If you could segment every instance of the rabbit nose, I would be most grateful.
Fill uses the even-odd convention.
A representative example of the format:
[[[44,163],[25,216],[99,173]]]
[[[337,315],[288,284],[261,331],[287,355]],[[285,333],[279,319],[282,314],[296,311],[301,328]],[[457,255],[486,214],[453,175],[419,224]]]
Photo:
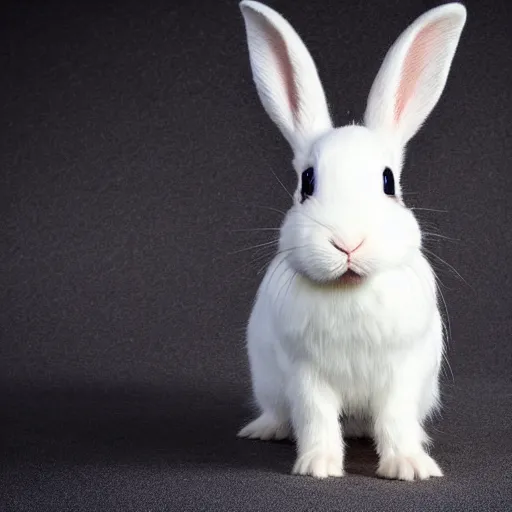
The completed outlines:
[[[361,247],[364,241],[364,240],[359,243],[354,249],[350,250],[346,249],[344,244],[337,240],[331,240],[331,244],[338,250],[342,252],[348,256],[348,257],[350,261],[350,256]]]

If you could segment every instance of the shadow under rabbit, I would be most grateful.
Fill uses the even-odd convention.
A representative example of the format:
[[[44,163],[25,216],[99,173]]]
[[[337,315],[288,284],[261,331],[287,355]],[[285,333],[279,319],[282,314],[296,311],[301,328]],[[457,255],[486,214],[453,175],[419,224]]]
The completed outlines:
[[[1,457],[8,468],[28,460],[44,463],[102,464],[109,465],[123,463],[166,466],[194,467],[203,465],[289,474],[295,457],[295,447],[293,441],[269,442],[244,440],[236,437],[236,433],[248,415],[243,406],[245,399],[243,395],[227,395],[224,390],[200,389],[184,385],[165,388],[106,386],[97,384],[67,387],[41,388],[22,386],[1,391],[0,434]],[[372,475],[377,462],[371,441],[359,439],[348,439],[347,443],[346,472],[367,475]]]

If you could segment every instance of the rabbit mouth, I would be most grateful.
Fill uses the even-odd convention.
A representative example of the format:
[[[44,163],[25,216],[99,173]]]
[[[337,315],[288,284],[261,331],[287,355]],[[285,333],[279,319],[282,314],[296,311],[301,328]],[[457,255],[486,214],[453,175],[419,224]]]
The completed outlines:
[[[353,270],[349,269],[345,272],[338,278],[338,282],[344,284],[356,285],[361,283],[364,279],[364,277]]]

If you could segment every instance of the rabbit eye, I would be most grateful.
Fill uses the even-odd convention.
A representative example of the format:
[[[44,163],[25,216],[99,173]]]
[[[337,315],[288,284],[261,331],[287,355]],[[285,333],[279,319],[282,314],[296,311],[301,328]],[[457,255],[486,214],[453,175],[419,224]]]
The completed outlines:
[[[386,168],[383,173],[383,186],[384,192],[386,195],[393,196],[395,195],[395,185],[393,173],[390,168]]]
[[[307,169],[302,173],[301,195],[302,199],[301,202],[303,202],[306,198],[314,193],[315,180],[314,169],[311,167]]]

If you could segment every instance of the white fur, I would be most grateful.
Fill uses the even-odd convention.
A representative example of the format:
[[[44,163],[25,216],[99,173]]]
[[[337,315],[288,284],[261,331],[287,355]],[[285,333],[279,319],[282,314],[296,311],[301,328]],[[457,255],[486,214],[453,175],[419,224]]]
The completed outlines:
[[[365,119],[366,126],[331,127],[324,95],[313,61],[299,37],[280,15],[260,3],[246,0],[240,4],[245,20],[254,79],[264,107],[290,143],[299,180],[293,203],[281,226],[279,248],[259,289],[246,331],[254,394],[262,415],[239,432],[240,437],[281,440],[293,432],[297,442],[297,460],[292,472],[322,477],[343,475],[344,445],[340,415],[353,418],[345,435],[370,434],[375,440],[380,461],[377,473],[383,477],[410,480],[442,475],[441,470],[425,450],[427,437],[421,425],[439,403],[438,377],[443,353],[443,331],[433,272],[421,251],[421,234],[414,215],[402,203],[399,181],[405,144],[419,128],[440,97],[466,17],[465,9],[459,4],[448,4],[421,15],[400,37],[386,57],[370,93]],[[300,199],[300,179],[302,171],[310,166],[315,168],[315,193],[303,203]],[[396,200],[383,194],[382,172],[387,166],[393,170],[396,182]],[[358,284],[342,284],[339,279],[349,266],[365,278]],[[348,257],[333,246],[332,241],[350,250],[362,245]]]

